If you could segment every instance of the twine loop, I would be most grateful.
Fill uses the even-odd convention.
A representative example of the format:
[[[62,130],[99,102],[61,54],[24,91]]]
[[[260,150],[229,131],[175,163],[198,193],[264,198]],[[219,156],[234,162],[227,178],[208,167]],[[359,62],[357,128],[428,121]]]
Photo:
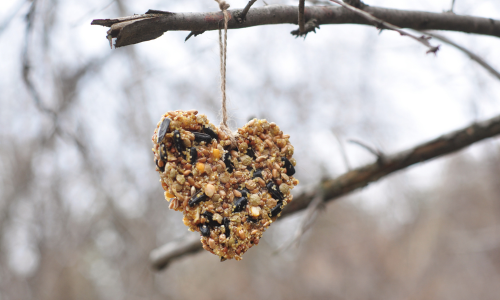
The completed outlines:
[[[226,66],[227,44],[227,31],[229,18],[229,14],[227,10],[230,6],[228,3],[223,0],[215,0],[219,5],[219,7],[223,14],[224,18],[224,41],[222,38],[222,32],[219,26],[219,37],[220,59],[221,84],[222,102],[222,119],[220,127],[230,138],[231,144],[231,148],[236,148],[237,144],[235,135],[229,128],[227,123],[228,119],[228,115],[226,102]]]

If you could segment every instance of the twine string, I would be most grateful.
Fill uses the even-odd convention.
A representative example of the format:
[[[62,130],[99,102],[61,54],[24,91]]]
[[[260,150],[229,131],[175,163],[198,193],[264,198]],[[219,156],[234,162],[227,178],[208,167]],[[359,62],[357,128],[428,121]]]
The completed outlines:
[[[231,147],[234,148],[237,146],[236,141],[234,133],[230,130],[227,123],[228,119],[226,90],[226,66],[227,44],[227,31],[229,18],[229,14],[227,10],[230,6],[228,3],[223,0],[215,0],[219,5],[224,17],[224,41],[222,38],[222,31],[219,26],[219,37],[220,59],[221,84],[222,102],[221,104],[222,108],[222,119],[220,127],[230,138],[231,142]]]

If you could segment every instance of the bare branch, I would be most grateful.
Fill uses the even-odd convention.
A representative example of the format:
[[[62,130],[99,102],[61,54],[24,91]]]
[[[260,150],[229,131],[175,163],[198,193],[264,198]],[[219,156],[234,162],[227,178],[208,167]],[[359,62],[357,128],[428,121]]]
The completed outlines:
[[[377,160],[380,162],[384,160],[384,154],[378,149],[376,149],[370,146],[363,142],[357,140],[351,139],[347,141],[354,144],[355,144],[365,149],[377,157]]]
[[[454,11],[455,0],[452,0],[452,4],[449,12],[453,13]]]
[[[313,18],[306,22],[304,26],[304,29],[301,33],[300,28],[292,31],[290,33],[295,36],[297,37],[304,36],[304,40],[309,32],[312,32],[316,33],[316,28],[320,28],[318,24],[318,21],[314,18]]]
[[[95,19],[91,24],[109,27],[108,36],[116,39],[115,46],[119,47],[155,39],[168,30],[197,31],[218,30],[220,21],[224,19],[221,11],[217,12],[195,13],[157,13],[137,15],[113,19]],[[500,21],[486,18],[459,15],[447,13],[436,13],[390,9],[367,6],[362,10],[374,17],[385,21],[401,28],[411,28],[417,30],[447,30],[489,35],[500,37]],[[240,10],[228,10],[231,17],[228,24],[228,29],[234,29],[273,24],[297,24],[298,6],[280,5],[269,5],[249,10],[246,21],[240,24],[234,17]],[[355,12],[342,7],[326,6],[309,6],[304,15],[307,20],[316,19],[318,25],[325,24],[359,24],[377,26],[374,22]]]
[[[250,0],[245,7],[241,13],[237,14],[236,21],[241,24],[242,23],[246,20],[246,16],[250,8],[257,0]]]
[[[473,60],[483,67],[494,76],[498,79],[500,80],[500,72],[498,71],[489,64],[483,59],[479,56],[473,53],[467,49],[457,44],[449,39],[448,38],[436,33],[430,32],[425,32],[426,34],[442,41],[458,49],[463,52],[467,55]]]
[[[389,29],[395,31],[399,33],[403,36],[407,36],[415,40],[420,43],[429,48],[428,53],[435,53],[439,50],[439,46],[432,46],[429,42],[430,37],[428,37],[423,35],[420,37],[413,35],[413,34],[383,20],[375,17],[361,9],[355,7],[343,2],[339,0],[330,0],[330,1],[338,4],[345,8],[357,13],[373,23],[373,25],[380,29]]]
[[[332,133],[336,139],[339,146],[342,158],[347,171],[351,171],[352,169],[352,168],[349,161],[344,145],[342,141],[333,129],[332,128]]]
[[[199,35],[204,33],[204,31],[191,31],[185,39],[185,42],[191,38],[193,36],[195,37]]]
[[[304,233],[309,229],[316,219],[317,216],[320,209],[324,207],[324,201],[323,192],[320,188],[315,194],[314,198],[309,204],[304,214],[301,219],[301,221],[294,235],[288,243],[284,244],[273,253],[279,253],[284,251],[288,249],[295,244],[298,244]]]
[[[298,13],[298,19],[299,31],[300,33],[304,33],[305,29],[305,20],[304,16],[305,4],[305,0],[299,0]]]
[[[447,134],[412,148],[392,155],[387,155],[382,162],[378,162],[361,167],[353,170],[333,179],[323,181],[318,188],[323,191],[323,201],[332,201],[355,190],[366,186],[370,183],[378,180],[383,177],[414,164],[430,160],[437,157],[455,152],[464,148],[474,143],[500,134],[500,115],[491,119],[481,122],[473,124],[464,128]],[[192,242],[188,245],[175,242],[167,244],[153,251],[151,257],[151,263],[154,269],[160,270],[173,260],[182,256],[186,253],[190,253],[202,249],[201,244],[198,240],[193,238]],[[282,214],[282,218],[307,208],[313,200],[316,194],[317,189],[311,192],[306,192],[295,197],[293,201],[287,205]]]

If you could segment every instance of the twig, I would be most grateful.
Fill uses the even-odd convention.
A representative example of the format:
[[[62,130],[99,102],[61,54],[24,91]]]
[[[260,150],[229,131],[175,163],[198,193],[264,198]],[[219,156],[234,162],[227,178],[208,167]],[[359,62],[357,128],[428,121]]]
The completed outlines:
[[[182,240],[171,243],[166,244],[154,250],[150,254],[150,261],[155,262],[155,268],[160,270],[166,267],[171,260],[172,260],[190,253],[197,252],[201,246],[200,237],[196,234],[190,234]]]
[[[204,33],[206,31],[191,31],[185,39],[185,42],[191,38],[192,36],[196,36],[195,37],[199,35]]]
[[[299,31],[300,33],[304,33],[305,31],[305,21],[304,14],[305,6],[305,0],[299,0],[298,13],[298,19]]]
[[[429,43],[430,37],[423,35],[420,37],[414,35],[406,31],[401,28],[373,16],[373,15],[339,0],[329,0],[340,5],[345,8],[357,13],[373,23],[373,25],[380,29],[389,29],[395,31],[399,33],[403,36],[407,36],[417,41],[425,46],[430,49],[425,53],[432,53],[437,54],[435,53],[439,50],[439,46],[434,46]]]
[[[33,28],[37,2],[33,1],[27,14],[25,20],[26,20],[25,43],[24,43],[22,59],[22,75],[23,81],[27,88],[37,108],[42,112],[48,115],[55,123],[57,118],[56,112],[49,108],[45,106],[39,93],[31,79],[31,66],[29,54],[31,44],[30,43],[30,39]]]
[[[236,21],[241,24],[242,23],[246,20],[246,16],[250,8],[257,0],[250,0],[245,7],[241,13],[237,14]]]
[[[92,25],[100,25],[110,27],[107,34],[111,38],[116,38],[115,46],[120,47],[155,39],[167,31],[201,31],[218,30],[219,23],[223,18],[222,12],[206,12],[200,13],[143,14],[113,19],[97,19],[92,21]],[[412,28],[418,30],[449,30],[488,35],[500,37],[500,21],[493,19],[445,13],[436,13],[417,11],[409,11],[368,6],[362,9],[371,15],[402,28]],[[297,6],[283,5],[272,5],[250,9],[247,15],[247,20],[241,24],[232,17],[228,24],[228,29],[235,29],[274,24],[297,24],[297,18],[298,10]],[[374,22],[357,13],[341,7],[331,6],[308,6],[308,18],[318,20],[318,24],[359,24],[377,26]],[[239,12],[238,10],[229,10],[229,15],[234,16]]]
[[[347,171],[351,171],[352,169],[348,158],[345,149],[344,145],[341,140],[332,128],[332,133],[336,139],[339,146],[342,158]]]
[[[316,33],[316,28],[320,29],[320,27],[317,20],[318,19],[312,18],[304,25],[304,31],[301,32],[300,29],[297,29],[290,32],[291,34],[296,36],[296,38],[302,36],[304,36],[304,40],[309,32],[313,32]]]
[[[352,139],[351,139],[347,141],[354,144],[355,144],[365,149],[377,157],[377,161],[381,163],[384,159],[384,154],[378,149],[376,149],[360,141]]]
[[[0,23],[0,35],[2,34],[4,30],[8,27],[10,23],[21,9],[22,9],[26,2],[29,2],[26,0],[19,0],[17,4],[13,6],[13,9],[3,21],[4,22]]]
[[[451,13],[455,12],[454,11],[455,0],[452,0],[452,4],[450,9],[449,12]]]
[[[332,201],[353,191],[366,186],[370,183],[378,180],[383,177],[395,172],[406,168],[414,164],[430,160],[437,157],[455,152],[477,142],[500,134],[500,115],[491,119],[477,123],[471,125],[456,131],[451,132],[435,139],[398,153],[391,155],[386,155],[383,162],[370,164],[353,170],[333,179],[323,181],[318,188],[324,192],[323,201],[327,202]],[[151,261],[153,268],[160,270],[175,259],[181,257],[186,253],[198,250],[202,250],[201,243],[193,238],[193,242],[188,246],[182,244],[182,249],[190,249],[186,252],[170,250],[181,248],[177,243],[169,243],[153,251],[155,254]],[[316,192],[306,192],[294,197],[293,201],[288,204],[282,213],[282,218],[307,208],[313,200]],[[170,249],[167,251],[162,251],[162,249]]]
[[[323,192],[320,188],[316,193],[312,200],[309,204],[305,212],[301,218],[301,221],[294,235],[289,242],[284,244],[273,252],[276,254],[282,252],[287,249],[294,245],[299,243],[301,238],[305,232],[309,229],[314,222],[317,216],[319,209],[323,207],[324,201]]]
[[[473,60],[483,67],[499,80],[500,80],[500,72],[498,71],[489,64],[483,59],[479,56],[473,53],[467,49],[457,44],[449,39],[448,38],[436,33],[426,31],[425,33],[428,35],[440,40],[458,49],[467,55]]]

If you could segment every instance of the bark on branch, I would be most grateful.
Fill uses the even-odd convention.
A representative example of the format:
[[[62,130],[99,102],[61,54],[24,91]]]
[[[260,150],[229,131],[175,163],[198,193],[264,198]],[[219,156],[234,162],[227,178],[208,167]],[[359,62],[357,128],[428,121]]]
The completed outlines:
[[[190,13],[173,13],[154,10],[141,15],[137,15],[113,19],[97,19],[92,21],[91,25],[99,25],[110,27],[108,31],[108,39],[116,38],[115,47],[119,47],[151,40],[160,36],[165,32],[170,30],[191,31],[199,32],[210,30],[218,30],[222,23],[223,17],[222,12]],[[449,13],[438,13],[402,10],[366,6],[362,9],[375,17],[402,28],[410,28],[418,30],[446,30],[488,35],[500,37],[500,20],[478,17],[458,15]],[[285,5],[270,5],[262,7],[253,8],[248,11],[245,22],[239,23],[234,16],[238,15],[242,10],[228,10],[231,18],[228,24],[228,29],[236,29],[256,26],[276,24],[298,24],[298,7]],[[306,6],[304,15],[305,20],[316,19],[319,25],[330,24],[353,24],[372,25],[374,24],[358,14],[343,7],[323,6]]]
[[[481,122],[473,124],[465,128],[447,134],[407,150],[391,155],[384,156],[383,160],[352,170],[334,179],[326,180],[320,184],[319,188],[323,194],[323,202],[332,201],[355,190],[363,187],[385,176],[414,164],[425,161],[460,150],[474,143],[500,134],[500,116]],[[180,243],[176,242],[169,243],[151,252],[150,259],[153,268],[160,270],[167,266],[170,262],[187,254],[202,250],[198,234],[193,234]],[[282,213],[282,218],[299,211],[306,209],[311,201],[313,201],[317,189],[296,196]]]

